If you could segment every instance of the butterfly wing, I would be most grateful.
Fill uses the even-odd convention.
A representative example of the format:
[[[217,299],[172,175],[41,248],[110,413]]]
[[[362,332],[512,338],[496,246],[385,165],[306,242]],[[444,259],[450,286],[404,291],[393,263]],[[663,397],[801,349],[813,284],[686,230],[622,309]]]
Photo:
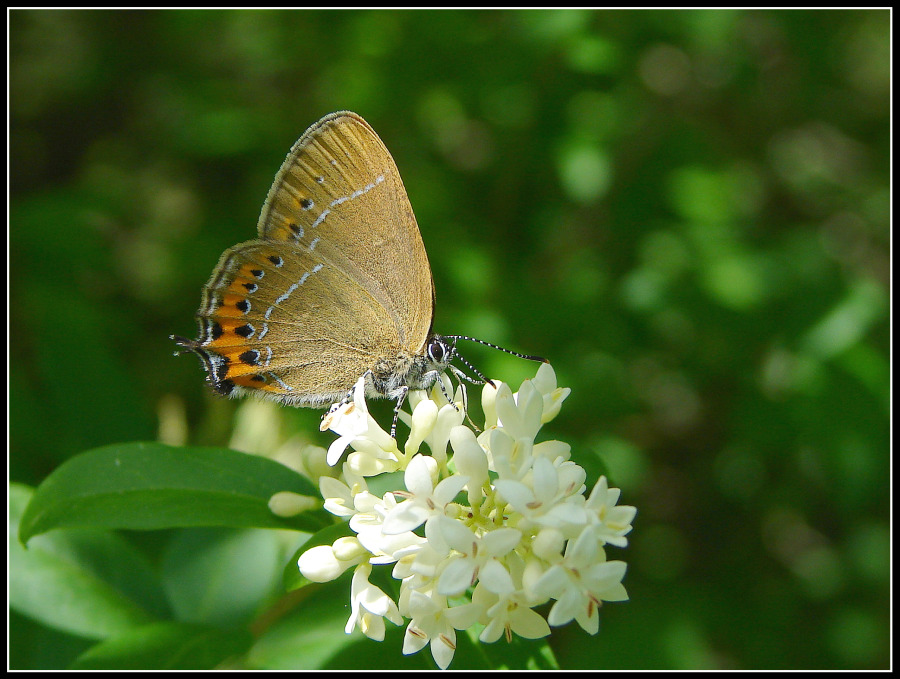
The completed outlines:
[[[200,339],[181,343],[201,356],[214,387],[222,393],[255,391],[294,405],[322,405],[339,400],[379,357],[394,357],[403,351],[419,355],[431,330],[434,292],[430,268],[413,212],[394,161],[374,130],[355,113],[333,113],[312,126],[291,149],[271,188],[258,223],[259,240],[239,244],[224,253],[207,284],[199,312]]]
[[[324,244],[333,250],[329,253],[334,265],[364,286],[372,303],[382,306],[393,328],[394,345],[413,353],[420,352],[431,329],[434,295],[431,271],[424,246],[407,194],[392,156],[374,130],[357,114],[347,111],[330,114],[311,127],[292,148],[276,177],[260,216],[258,230],[260,238],[295,243],[318,249]]]

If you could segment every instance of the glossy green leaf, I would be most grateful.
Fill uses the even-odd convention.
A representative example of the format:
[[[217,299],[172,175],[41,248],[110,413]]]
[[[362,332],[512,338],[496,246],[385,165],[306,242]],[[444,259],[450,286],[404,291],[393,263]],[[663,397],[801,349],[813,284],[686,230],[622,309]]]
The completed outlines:
[[[155,616],[143,603],[148,599],[136,590],[149,586],[151,595],[154,582],[147,566],[120,537],[96,531],[76,531],[36,537],[27,549],[15,539],[19,520],[32,492],[29,488],[14,483],[10,488],[9,579],[10,608],[49,627],[79,636],[100,639],[152,621]],[[127,573],[131,578],[117,581],[115,574],[122,575]],[[156,590],[157,601],[163,601],[160,591]]]
[[[192,528],[179,531],[173,537],[163,554],[161,565],[164,587],[176,619],[185,622],[223,626],[236,626],[249,623],[260,610],[262,603],[284,594],[279,573],[283,554],[280,544],[282,536],[276,531],[257,529],[203,528]]]
[[[268,501],[275,492],[289,491],[315,499],[320,496],[312,482],[284,465],[262,457],[217,448],[179,448],[157,443],[129,443],[102,447],[71,458],[54,471],[38,488],[22,519],[20,538],[24,544],[33,536],[55,528],[87,527],[149,530],[173,527],[212,526],[291,528],[313,532],[329,522],[329,517],[322,510],[310,511],[288,519],[276,516],[268,509]]]

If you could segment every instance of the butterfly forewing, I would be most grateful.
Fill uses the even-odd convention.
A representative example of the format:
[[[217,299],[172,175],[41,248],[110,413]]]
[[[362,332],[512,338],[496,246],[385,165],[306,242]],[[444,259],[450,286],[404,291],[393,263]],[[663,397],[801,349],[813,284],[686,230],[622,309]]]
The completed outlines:
[[[258,231],[261,238],[301,244],[317,252],[323,244],[331,246],[330,263],[355,280],[361,280],[368,294],[364,303],[383,306],[385,316],[380,322],[393,324],[393,345],[384,349],[420,352],[430,330],[433,313],[433,285],[427,255],[404,187],[395,163],[380,138],[362,118],[351,112],[339,112],[325,117],[305,133],[292,149],[276,177],[260,216]],[[363,338],[347,337],[351,344]]]

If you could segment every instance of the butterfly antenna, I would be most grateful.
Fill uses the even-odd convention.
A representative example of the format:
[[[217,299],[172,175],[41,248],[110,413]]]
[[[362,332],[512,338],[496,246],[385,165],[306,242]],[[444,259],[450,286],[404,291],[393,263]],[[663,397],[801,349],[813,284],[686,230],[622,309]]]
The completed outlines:
[[[495,386],[492,381],[488,379],[483,375],[459,353],[455,345],[457,339],[464,338],[460,336],[448,336],[448,338],[453,339],[453,357],[456,358],[473,372],[479,379],[477,380],[467,375],[459,369],[451,366],[453,372],[459,379],[463,379],[473,384],[489,384]]]
[[[446,335],[448,339],[458,340],[461,339],[475,342],[527,360],[545,363],[549,363],[548,359],[541,357],[532,355],[528,355],[513,351],[489,342],[479,339],[467,336],[458,336]],[[463,363],[469,367],[474,372],[481,377],[480,373],[475,369],[457,353],[457,355]]]
[[[450,366],[452,373],[456,376],[459,381],[460,386],[463,379],[474,384],[489,384],[496,388],[496,386],[493,381],[487,378],[461,355],[456,346],[456,341],[461,339],[476,342],[518,357],[529,360],[547,363],[547,359],[536,356],[528,355],[513,351],[507,349],[483,340],[466,336],[457,335],[453,336],[445,336],[446,339],[452,340],[452,356],[456,358],[473,372],[479,379],[475,380],[454,366]],[[479,431],[478,427],[472,421],[468,416],[468,409],[466,409],[466,415],[475,430]],[[464,399],[465,401],[465,389],[463,389]]]

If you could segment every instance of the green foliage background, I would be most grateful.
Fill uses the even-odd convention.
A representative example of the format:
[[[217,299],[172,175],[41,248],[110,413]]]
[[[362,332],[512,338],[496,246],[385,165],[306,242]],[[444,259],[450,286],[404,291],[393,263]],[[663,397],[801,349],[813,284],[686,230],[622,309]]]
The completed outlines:
[[[186,412],[192,443],[226,444],[236,406],[207,395],[196,360],[173,359],[169,333],[192,335],[201,288],[223,249],[253,236],[259,209],[286,151],[306,127],[333,110],[351,109],[366,117],[391,150],[405,181],[433,267],[438,301],[435,331],[478,336],[518,350],[548,356],[571,396],[546,435],[568,441],[591,479],[604,472],[638,510],[630,546],[612,557],[627,560],[630,603],[605,606],[599,635],[587,638],[575,625],[554,631],[551,644],[565,668],[885,668],[889,662],[889,139],[889,11],[30,11],[10,11],[10,480],[36,485],[65,459],[83,450],[119,441],[155,439],[166,412]],[[65,667],[90,643],[10,613],[12,667]],[[466,356],[490,376],[514,383],[533,374],[535,365],[466,345]],[[316,412],[281,409],[282,427],[327,447]],[[396,641],[358,647],[373,665],[408,667]],[[156,533],[128,533],[128,538],[153,561],[166,538]],[[342,636],[343,612],[332,631]]]

